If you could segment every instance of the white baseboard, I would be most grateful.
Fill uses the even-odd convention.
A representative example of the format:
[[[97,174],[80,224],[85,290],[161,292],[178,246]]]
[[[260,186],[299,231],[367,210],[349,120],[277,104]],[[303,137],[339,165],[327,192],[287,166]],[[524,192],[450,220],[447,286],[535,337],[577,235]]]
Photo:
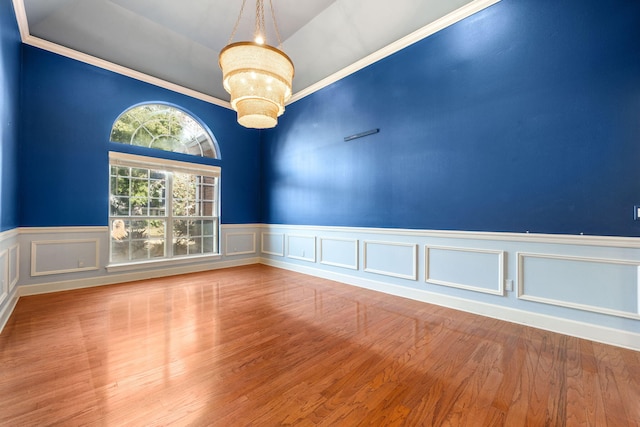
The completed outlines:
[[[388,294],[411,299],[514,323],[597,342],[640,351],[640,334],[560,318],[496,305],[439,294],[423,290],[415,289],[314,268],[265,258],[261,258],[260,263],[267,265],[364,288]]]
[[[2,332],[15,308],[19,298],[18,293],[16,288],[7,298],[6,302],[0,310],[0,333]]]

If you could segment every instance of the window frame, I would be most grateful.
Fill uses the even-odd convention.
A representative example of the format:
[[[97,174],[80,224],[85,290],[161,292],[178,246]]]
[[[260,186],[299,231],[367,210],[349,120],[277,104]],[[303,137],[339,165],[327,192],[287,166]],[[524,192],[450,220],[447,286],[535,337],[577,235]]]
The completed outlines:
[[[172,264],[191,263],[205,259],[221,259],[221,231],[220,206],[221,168],[216,166],[185,162],[161,158],[143,156],[119,152],[109,151],[109,176],[111,176],[111,167],[116,166],[160,170],[172,173],[183,173],[187,174],[214,177],[217,181],[214,191],[214,216],[205,218],[214,220],[213,234],[215,251],[211,253],[199,254],[177,255],[173,254],[173,243],[175,239],[173,235],[173,220],[178,219],[186,219],[191,217],[174,216],[172,202],[171,184],[165,184],[165,216],[153,217],[153,219],[162,219],[165,223],[164,248],[164,256],[156,258],[118,262],[112,262],[112,246],[114,241],[112,237],[112,229],[113,221],[118,219],[129,220],[148,220],[150,215],[142,216],[120,216],[112,215],[110,205],[108,216],[109,220],[108,227],[108,235],[109,247],[108,252],[109,262],[107,267],[108,271],[118,271],[132,269],[142,266],[164,264],[168,265]],[[111,179],[109,179],[109,197],[111,197]],[[196,216],[194,220],[200,220],[203,216]]]

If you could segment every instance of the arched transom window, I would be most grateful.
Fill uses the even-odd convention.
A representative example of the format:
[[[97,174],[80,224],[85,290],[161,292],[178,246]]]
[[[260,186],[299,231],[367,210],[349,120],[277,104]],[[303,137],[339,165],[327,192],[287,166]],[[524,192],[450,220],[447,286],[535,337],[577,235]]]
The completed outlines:
[[[135,106],[122,113],[113,124],[109,141],[163,150],[211,158],[219,158],[215,142],[205,127],[190,115],[179,109],[170,105],[149,103]]]

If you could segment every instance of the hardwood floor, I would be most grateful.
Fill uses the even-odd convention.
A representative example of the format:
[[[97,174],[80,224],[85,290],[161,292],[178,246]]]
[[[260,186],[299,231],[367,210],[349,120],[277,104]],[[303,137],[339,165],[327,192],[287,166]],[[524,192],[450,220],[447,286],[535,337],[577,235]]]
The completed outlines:
[[[187,425],[202,426],[355,425],[541,426],[545,425],[638,426],[640,422],[640,353],[399,298],[265,266],[257,265],[104,287],[22,298],[0,337],[0,426],[86,425],[126,426]]]

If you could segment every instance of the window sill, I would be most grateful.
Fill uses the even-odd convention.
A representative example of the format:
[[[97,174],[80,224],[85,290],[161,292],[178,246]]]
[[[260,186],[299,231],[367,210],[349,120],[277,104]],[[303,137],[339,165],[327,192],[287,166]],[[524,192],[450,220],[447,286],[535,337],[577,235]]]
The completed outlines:
[[[107,265],[106,268],[108,272],[117,272],[139,270],[152,267],[154,268],[189,264],[201,263],[221,259],[221,254],[213,254],[211,255],[202,255],[190,257],[144,261],[127,263],[113,264]]]

